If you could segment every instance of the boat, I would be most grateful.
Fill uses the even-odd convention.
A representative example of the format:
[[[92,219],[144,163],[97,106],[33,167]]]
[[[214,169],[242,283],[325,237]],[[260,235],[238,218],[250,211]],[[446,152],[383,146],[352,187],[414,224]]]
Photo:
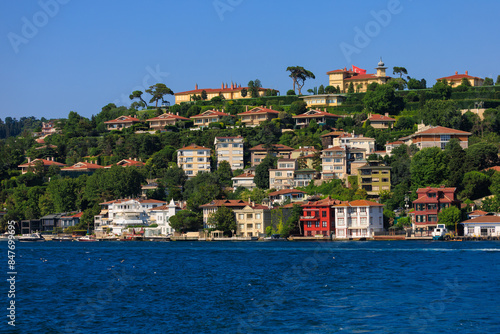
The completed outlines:
[[[271,234],[273,235],[264,238],[265,241],[287,241],[287,239],[286,238],[282,238],[280,234]]]
[[[73,237],[69,236],[57,236],[52,238],[52,241],[60,241],[58,242],[67,241],[72,241],[74,240]]]
[[[18,241],[23,242],[41,242],[45,241],[45,239],[41,234],[37,233],[34,233],[30,234],[24,234],[18,238]]]
[[[87,235],[77,239],[77,241],[82,242],[98,242],[99,240],[94,237],[90,235]]]
[[[444,240],[446,235],[448,232],[448,231],[445,226],[445,224],[438,224],[436,228],[432,232],[432,236],[433,240]]]

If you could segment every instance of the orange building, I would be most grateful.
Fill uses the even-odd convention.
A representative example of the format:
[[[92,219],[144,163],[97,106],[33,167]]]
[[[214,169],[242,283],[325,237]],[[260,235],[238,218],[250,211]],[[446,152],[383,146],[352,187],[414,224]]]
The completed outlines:
[[[458,74],[457,70],[454,75],[437,79],[437,81],[446,80],[452,87],[456,87],[460,85],[462,83],[462,79],[464,78],[468,80],[472,87],[482,86],[485,80],[481,78],[468,75],[468,71],[465,71],[465,74]]]

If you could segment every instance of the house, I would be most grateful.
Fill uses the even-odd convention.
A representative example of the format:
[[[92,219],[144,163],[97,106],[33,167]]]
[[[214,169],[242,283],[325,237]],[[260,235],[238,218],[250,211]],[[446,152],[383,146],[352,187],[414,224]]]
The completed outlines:
[[[337,138],[342,135],[346,133],[342,131],[333,131],[322,135],[321,136],[322,146],[323,148],[327,148],[331,146],[335,146],[333,144],[334,139]]]
[[[142,167],[146,164],[145,163],[140,161],[136,158],[133,159],[131,158],[127,159],[124,159],[120,161],[115,164],[110,165],[103,167],[106,168],[110,168],[115,165],[123,167]]]
[[[255,166],[259,165],[264,158],[269,154],[275,157],[289,159],[291,153],[294,149],[288,146],[280,144],[272,144],[272,149],[265,148],[263,144],[262,144],[249,149],[251,153],[251,166]]]
[[[58,227],[65,229],[69,227],[75,226],[78,225],[83,214],[83,212],[77,212],[79,213],[61,216],[59,220],[59,225]]]
[[[379,196],[381,191],[390,191],[391,187],[391,167],[384,164],[378,160],[368,160],[364,166],[358,168],[357,172],[358,174],[358,186],[367,191],[367,196]]]
[[[130,225],[141,225],[145,226],[149,225],[151,221],[150,214],[150,209],[166,205],[165,201],[150,199],[119,199],[100,203],[101,211],[99,215],[94,216],[94,222],[95,230],[101,232],[106,228],[110,228],[114,234],[121,234],[123,229]]]
[[[457,189],[453,187],[446,187],[442,186],[437,188],[428,187],[424,188],[419,188],[417,191],[418,198],[412,202],[413,204],[414,212],[411,213],[414,218],[412,221],[414,230],[417,229],[431,231],[437,226],[438,220],[438,213],[442,210],[451,206],[455,206],[460,208],[460,202],[457,198]]]
[[[145,120],[149,123],[150,128],[153,130],[161,131],[165,130],[166,125],[167,126],[175,126],[176,123],[180,121],[188,121],[189,119],[190,118],[183,117],[178,115],[178,112],[176,115],[169,113],[165,113],[161,115],[150,119]]]
[[[235,214],[237,227],[236,234],[237,236],[246,237],[264,237],[266,234],[266,228],[271,225],[272,221],[271,209],[268,207],[263,205],[252,203],[250,203],[242,208],[235,209],[233,210]]]
[[[225,206],[233,210],[241,209],[250,204],[248,202],[241,200],[214,200],[211,202],[200,206],[203,210],[203,222],[204,228],[209,228],[208,221],[211,215],[217,211],[220,207]]]
[[[208,148],[194,144],[190,145],[182,148],[177,151],[177,162],[178,166],[184,170],[188,178],[192,178],[196,176],[199,172],[210,172],[210,156],[211,150]]]
[[[329,77],[329,85],[340,89],[342,93],[347,93],[351,82],[356,92],[366,92],[368,87],[371,83],[386,84],[391,78],[385,74],[387,68],[381,59],[376,68],[376,74],[367,74],[366,71],[353,66],[352,69],[348,70],[346,68],[330,71],[326,73]]]
[[[279,159],[277,163],[277,169],[269,169],[269,188],[278,190],[294,188],[294,171],[298,168],[298,164],[296,159]]]
[[[207,94],[207,100],[210,100],[216,96],[220,96],[227,100],[234,99],[252,98],[248,87],[240,87],[242,86],[232,82],[230,86],[226,83],[227,84],[222,83],[221,88],[211,88],[199,89],[197,83],[194,90],[179,92],[174,94],[175,98],[175,104],[179,104],[183,102],[187,102],[192,101],[192,96],[195,95],[200,96],[204,90]],[[259,96],[264,96],[266,92],[270,88],[258,88],[258,92]],[[247,91],[247,95],[243,96],[242,93],[243,89]]]
[[[473,219],[478,217],[487,215],[488,213],[488,212],[481,210],[477,210],[467,213],[467,218],[469,219]]]
[[[221,121],[223,117],[234,117],[233,115],[229,114],[216,110],[208,110],[196,116],[191,116],[190,119],[192,119],[196,128],[199,129],[208,128],[209,124],[219,122]]]
[[[461,223],[464,227],[464,236],[477,237],[496,237],[500,236],[500,216],[494,215],[485,215],[464,221]]]
[[[444,149],[447,143],[454,138],[458,139],[460,146],[464,149],[468,149],[468,139],[472,134],[469,132],[438,126],[426,126],[419,124],[417,132],[409,136],[401,138],[399,139],[407,145],[415,144],[420,149],[431,147],[437,147],[441,149]]]
[[[293,180],[294,187],[304,187],[308,186],[311,181],[317,177],[315,176],[319,174],[315,169],[307,168],[301,168],[303,169],[298,169],[294,171],[294,175]]]
[[[231,179],[233,182],[233,189],[235,190],[239,187],[243,187],[250,190],[256,188],[256,183],[255,185],[254,179],[255,175],[251,173],[244,173],[239,175],[232,178]]]
[[[311,146],[304,146],[294,150],[290,153],[290,158],[293,159],[297,159],[299,166],[299,167],[306,168],[314,168],[314,160],[320,151]]]
[[[343,179],[347,174],[346,149],[342,147],[338,146],[335,146],[322,150],[321,158],[322,162],[322,166],[321,179],[332,179],[334,178],[339,179]]]
[[[364,149],[367,155],[375,152],[376,142],[374,138],[365,137],[362,135],[356,135],[353,133],[344,133],[339,136],[333,139],[333,146],[337,146],[349,148],[360,148]]]
[[[345,95],[337,94],[318,94],[316,95],[308,95],[299,97],[306,103],[308,108],[327,107],[339,106],[345,101],[346,97]]]
[[[132,127],[135,124],[140,122],[140,120],[135,117],[127,116],[121,116],[113,120],[103,122],[107,125],[107,130],[111,131],[112,130],[123,130],[123,129]]]
[[[84,162],[79,162],[69,167],[67,167],[61,168],[61,175],[63,176],[67,175],[73,177],[77,177],[84,174],[89,175],[93,174],[96,170],[105,168],[103,166],[96,164]]]
[[[241,123],[249,127],[253,127],[257,126],[266,121],[270,121],[273,119],[278,117],[279,111],[274,110],[270,109],[273,107],[268,108],[262,107],[257,107],[239,114],[238,115],[241,119]]]
[[[41,230],[39,231],[53,231],[57,228],[60,227],[60,223],[61,217],[68,215],[65,213],[56,213],[54,214],[49,214],[44,216],[40,218],[41,224]]]
[[[399,140],[398,141],[390,142],[386,143],[386,154],[390,156],[392,155],[392,151],[396,148],[404,144],[404,142]]]
[[[241,136],[234,137],[216,137],[214,141],[215,153],[217,157],[217,169],[221,161],[227,161],[230,165],[232,170],[243,169],[244,167],[244,138]]]
[[[439,81],[446,80],[452,87],[456,87],[460,85],[461,85],[462,81],[464,78],[469,81],[470,85],[474,87],[481,86],[483,85],[484,81],[485,80],[481,78],[468,75],[468,71],[465,71],[465,74],[458,74],[458,70],[457,72],[456,70],[455,75],[439,78],[436,80]]]
[[[312,120],[315,120],[318,125],[323,125],[334,126],[337,120],[343,117],[338,115],[332,114],[325,111],[315,110],[311,110],[299,115],[293,116],[297,128],[303,128],[307,127]]]
[[[42,226],[41,219],[32,219],[30,220],[21,220],[21,228],[20,233],[23,234],[29,234],[42,231]]]
[[[307,194],[303,191],[295,189],[282,189],[284,190],[275,191],[268,194],[270,201],[270,203],[277,203],[281,206],[285,201],[289,201],[292,203],[299,202],[304,200]]]
[[[56,128],[55,122],[59,120],[52,120],[47,122],[42,122],[42,136],[45,136],[53,134],[60,132]]]
[[[149,209],[151,222],[158,225],[157,229],[160,235],[167,235],[172,234],[176,231],[170,226],[169,219],[182,209],[181,208],[180,204],[176,204],[172,198],[168,205],[164,205],[154,208]]]
[[[51,166],[62,167],[66,166],[65,164],[61,163],[55,161],[54,157],[50,157],[47,159],[36,159],[32,161],[28,156],[28,162],[17,166],[22,169],[21,170],[23,175],[29,171],[35,173],[36,173],[36,169],[37,165],[38,165],[42,166],[45,171],[48,171]]]
[[[389,117],[389,113],[385,113],[385,115],[374,114],[370,115],[368,119],[367,120],[372,127],[376,129],[385,129],[392,128],[393,126],[396,121],[396,119]]]
[[[344,203],[341,201],[329,197],[325,199],[316,201],[310,201],[302,205],[303,211],[303,216],[301,216],[299,222],[303,227],[303,236],[330,237],[335,231],[335,206]]]
[[[375,232],[380,232],[384,230],[383,223],[383,209],[384,205],[374,202],[366,200],[356,200],[333,206],[335,207],[335,238],[338,239],[363,238],[370,238],[374,236]]]

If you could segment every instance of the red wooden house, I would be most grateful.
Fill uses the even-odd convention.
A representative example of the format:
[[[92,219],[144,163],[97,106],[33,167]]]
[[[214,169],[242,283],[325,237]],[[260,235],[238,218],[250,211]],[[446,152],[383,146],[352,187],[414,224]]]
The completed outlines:
[[[451,206],[456,206],[460,209],[460,202],[457,198],[457,192],[456,188],[446,187],[442,186],[438,188],[425,187],[427,188],[419,188],[417,191],[418,198],[413,203],[414,212],[413,213],[413,225],[414,229],[418,228],[422,228],[425,230],[432,230],[437,226],[438,220],[438,213],[442,210]]]
[[[300,222],[303,226],[304,236],[315,236],[330,237],[335,230],[334,206],[344,202],[329,197],[325,199],[317,201],[310,201],[302,205],[303,211],[303,216],[300,217]]]

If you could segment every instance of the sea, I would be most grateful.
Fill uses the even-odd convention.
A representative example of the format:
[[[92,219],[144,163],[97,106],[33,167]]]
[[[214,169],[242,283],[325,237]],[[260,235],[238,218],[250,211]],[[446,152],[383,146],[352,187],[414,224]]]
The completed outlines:
[[[50,241],[38,243],[15,243],[15,298],[8,298],[9,282],[4,281],[0,287],[4,296],[3,319],[0,332],[11,333],[359,333],[500,333],[500,241],[454,242],[432,241],[298,242],[277,241],[261,242],[57,242]],[[15,300],[15,326],[9,325],[9,301]],[[4,276],[8,278],[7,242],[0,243],[4,250]]]

